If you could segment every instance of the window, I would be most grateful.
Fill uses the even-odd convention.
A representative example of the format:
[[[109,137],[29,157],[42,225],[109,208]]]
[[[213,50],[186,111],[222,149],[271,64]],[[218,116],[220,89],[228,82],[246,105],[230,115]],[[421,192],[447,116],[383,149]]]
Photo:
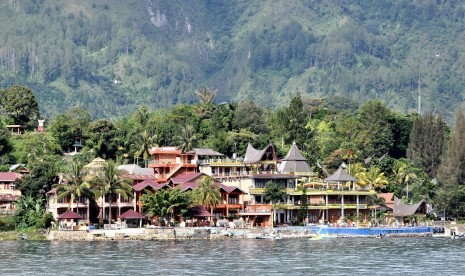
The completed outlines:
[[[69,203],[69,198],[65,197],[62,198],[57,200],[57,203]]]
[[[125,203],[131,203],[133,201],[133,197],[129,196],[125,199],[122,195],[120,198],[120,202]]]
[[[237,197],[230,197],[229,200],[229,204],[237,204],[238,200]]]

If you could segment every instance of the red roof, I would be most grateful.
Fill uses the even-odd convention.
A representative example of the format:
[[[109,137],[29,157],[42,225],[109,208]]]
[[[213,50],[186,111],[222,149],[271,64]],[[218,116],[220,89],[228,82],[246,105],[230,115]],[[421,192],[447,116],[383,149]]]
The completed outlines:
[[[394,193],[380,193],[376,196],[378,196],[378,198],[384,198],[385,203],[383,204],[387,207],[394,209]]]
[[[3,182],[13,182],[20,178],[21,178],[21,174],[14,172],[0,172],[0,181]]]
[[[154,190],[158,190],[164,187],[169,187],[168,184],[164,183],[158,183],[151,180],[145,180],[133,186],[133,189],[136,191],[140,191],[148,187],[150,187],[154,189]]]
[[[54,188],[52,189],[45,194],[54,194],[58,191],[56,190],[58,189]]]
[[[206,175],[203,173],[183,173],[170,179],[174,185],[175,184],[180,184],[193,181],[195,179],[203,175]]]
[[[191,212],[193,217],[212,217],[212,214],[208,211],[203,206],[199,205],[191,208]]]
[[[196,179],[203,175],[207,176],[206,174],[202,173],[183,173],[171,179],[172,184],[178,184],[181,190],[184,191],[190,189],[196,189],[198,185],[196,181]],[[224,190],[225,192],[230,193],[236,189],[242,192],[245,192],[238,187],[232,186],[228,186],[216,180],[214,180],[214,184],[218,186],[219,188]]]
[[[69,210],[67,211],[58,217],[58,219],[84,219],[81,216],[72,211]]]
[[[131,209],[118,216],[118,218],[125,219],[141,219],[145,218],[145,216]]]

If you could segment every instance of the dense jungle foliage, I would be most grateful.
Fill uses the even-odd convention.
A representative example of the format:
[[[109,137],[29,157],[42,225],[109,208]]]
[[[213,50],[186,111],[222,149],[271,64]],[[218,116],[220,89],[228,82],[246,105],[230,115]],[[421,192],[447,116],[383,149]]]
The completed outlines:
[[[203,88],[194,93],[202,101],[192,105],[176,105],[169,109],[158,109],[153,111],[144,106],[119,119],[92,119],[87,109],[74,108],[56,116],[49,122],[44,133],[35,132],[32,122],[24,135],[12,135],[2,127],[0,133],[0,169],[7,170],[10,164],[25,163],[31,174],[21,179],[17,186],[26,195],[41,195],[47,190],[56,186],[58,179],[70,167],[69,158],[63,158],[63,154],[74,150],[73,144],[80,142],[84,147],[78,160],[81,165],[98,156],[124,163],[134,163],[144,166],[149,159],[148,149],[153,146],[176,146],[185,152],[197,147],[209,147],[230,157],[236,152],[240,158],[244,156],[248,143],[259,149],[264,148],[271,141],[275,147],[278,157],[283,159],[294,141],[320,178],[324,178],[345,163],[349,172],[359,180],[358,185],[375,189],[379,192],[392,192],[407,202],[416,202],[424,198],[435,206],[458,218],[465,218],[465,177],[462,169],[465,165],[465,119],[461,111],[457,111],[454,128],[449,128],[443,117],[428,113],[421,115],[413,113],[405,115],[393,110],[375,99],[360,106],[345,98],[336,97],[318,101],[295,93],[288,104],[275,110],[260,106],[250,100],[218,104],[214,103],[215,90]],[[25,118],[27,113],[39,118],[39,113],[31,112],[37,105],[31,89],[15,86],[0,92],[0,110],[19,110],[15,113],[2,112],[1,119],[3,125],[17,118]],[[8,101],[8,95],[19,93],[31,100],[27,109],[22,102]]]
[[[197,87],[207,86],[218,90],[217,102],[237,102],[248,99],[259,105],[273,108],[285,106],[296,91],[313,98],[343,96],[362,104],[371,99],[379,99],[390,108],[406,113],[416,110],[418,90],[422,90],[422,110],[441,115],[449,122],[453,121],[453,113],[462,103],[465,85],[463,81],[465,57],[463,44],[465,7],[461,1],[453,0],[312,1],[304,0],[278,1],[271,0],[235,1],[204,0],[192,1],[170,0],[120,1],[7,0],[0,2],[0,87],[6,88],[18,83],[33,88],[42,114],[48,118],[72,107],[87,107],[92,118],[119,117],[131,113],[140,106],[145,105],[153,109],[170,107],[176,104],[192,104],[196,100],[192,93]]]

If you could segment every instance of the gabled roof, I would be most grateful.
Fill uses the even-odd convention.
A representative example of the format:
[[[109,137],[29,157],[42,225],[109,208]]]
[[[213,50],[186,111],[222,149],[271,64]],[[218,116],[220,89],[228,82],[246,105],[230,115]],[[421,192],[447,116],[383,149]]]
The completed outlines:
[[[145,216],[131,209],[118,216],[118,218],[125,219],[141,219],[145,218]]]
[[[309,165],[305,157],[304,158],[298,148],[294,142],[285,158],[283,159],[281,164],[279,165],[278,170],[280,172],[290,172],[309,173],[313,172],[312,168]]]
[[[138,191],[140,191],[149,187],[153,188],[154,190],[158,190],[164,188],[164,187],[168,187],[170,186],[166,183],[158,183],[151,180],[145,180],[133,186],[133,190]]]
[[[58,219],[84,219],[81,216],[72,211],[69,210],[67,211],[58,217]]]
[[[350,175],[344,170],[342,166],[340,166],[336,172],[324,179],[324,181],[329,182],[335,182],[354,181],[354,182],[358,181],[357,179]]]
[[[192,152],[199,156],[224,156],[224,155],[218,152],[217,152],[210,148],[194,148]]]
[[[275,158],[274,153],[274,148],[271,142],[270,142],[268,146],[261,150],[256,149],[249,143],[247,148],[243,163],[246,164],[252,164],[257,163],[263,159],[263,157],[266,157],[267,151],[269,149],[271,149],[271,153],[268,154],[273,154],[273,158]]]
[[[424,201],[423,199],[419,202],[415,204],[406,204],[402,202],[399,198],[395,197],[394,200],[393,216],[397,217],[401,217],[408,216],[415,214]]]
[[[21,167],[24,169],[21,171],[28,171],[25,164],[13,164],[15,165],[11,165],[9,168],[9,170],[10,172],[15,171],[19,168]]]
[[[171,183],[178,185],[182,192],[190,189],[193,190],[197,188],[199,184],[198,184],[197,180],[202,176],[206,176],[208,177],[206,174],[202,173],[184,173],[172,179],[171,178]],[[234,186],[229,186],[222,183],[214,179],[214,185],[216,185],[221,189],[228,193],[230,193],[236,190],[238,190],[244,193],[245,193],[243,190],[238,187]]]
[[[206,174],[200,172],[198,173],[183,173],[179,175],[172,178],[171,177],[171,182],[174,184],[180,184],[193,181],[203,175],[207,176],[206,175]]]
[[[14,172],[0,172],[0,182],[13,182],[20,178],[21,178],[21,174]]]
[[[118,168],[117,166],[118,170],[123,170],[127,172],[131,175],[154,175],[154,171],[153,168],[143,168],[135,164],[127,164],[125,165],[119,165]]]

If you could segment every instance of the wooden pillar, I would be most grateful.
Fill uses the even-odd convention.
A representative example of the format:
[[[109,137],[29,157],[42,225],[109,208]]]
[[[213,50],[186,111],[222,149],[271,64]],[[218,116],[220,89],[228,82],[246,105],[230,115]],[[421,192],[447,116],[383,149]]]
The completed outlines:
[[[229,214],[229,193],[227,193],[226,196],[226,216],[230,215]]]

